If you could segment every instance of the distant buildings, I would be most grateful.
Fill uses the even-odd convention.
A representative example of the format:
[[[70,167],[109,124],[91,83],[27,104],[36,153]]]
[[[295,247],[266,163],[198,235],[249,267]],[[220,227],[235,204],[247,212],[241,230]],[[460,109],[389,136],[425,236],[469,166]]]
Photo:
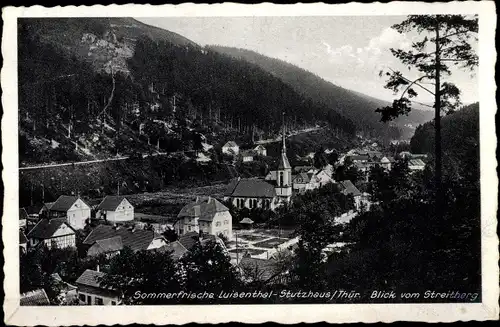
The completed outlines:
[[[61,249],[71,247],[76,247],[75,230],[66,222],[65,218],[53,218],[51,219],[43,218],[30,230],[27,236],[30,248],[38,246],[43,243],[50,249],[53,248],[57,248]]]
[[[267,156],[267,149],[262,145],[258,145],[253,149],[257,155],[263,156]]]
[[[102,218],[110,222],[119,222],[132,221],[134,218],[134,208],[130,202],[126,198],[122,196],[106,196],[97,208],[96,218]]]
[[[338,184],[340,188],[341,193],[345,195],[351,195],[353,196],[356,210],[359,210],[361,206],[361,200],[362,194],[353,183],[349,180],[343,180],[345,181],[340,181]]]
[[[410,159],[408,162],[408,167],[411,172],[424,170],[426,164],[420,159]]]
[[[217,200],[211,197],[199,198],[183,207],[179,213],[177,222],[174,224],[174,228],[178,235],[182,235],[191,232],[199,233],[200,231],[204,233],[218,236],[220,233],[230,239],[232,238],[232,217],[229,211],[229,209]]]
[[[48,218],[60,218],[64,217],[66,221],[72,228],[77,229],[82,229],[85,227],[87,220],[89,220],[91,216],[91,209],[83,200],[76,196],[71,196],[61,195],[55,202],[51,203],[46,203],[41,210],[41,214],[46,216]]]

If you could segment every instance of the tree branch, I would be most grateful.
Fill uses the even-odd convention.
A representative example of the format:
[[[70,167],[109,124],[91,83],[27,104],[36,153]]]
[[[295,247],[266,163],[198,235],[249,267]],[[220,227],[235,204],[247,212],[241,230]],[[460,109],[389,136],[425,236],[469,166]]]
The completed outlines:
[[[424,75],[411,82],[410,83],[407,87],[403,92],[400,98],[401,99],[403,98],[406,93],[411,87],[412,85],[416,85],[426,90],[430,93],[434,95],[431,91],[427,89],[418,83],[417,82],[425,78],[427,78],[430,76]],[[407,79],[403,77],[405,79],[408,81]]]

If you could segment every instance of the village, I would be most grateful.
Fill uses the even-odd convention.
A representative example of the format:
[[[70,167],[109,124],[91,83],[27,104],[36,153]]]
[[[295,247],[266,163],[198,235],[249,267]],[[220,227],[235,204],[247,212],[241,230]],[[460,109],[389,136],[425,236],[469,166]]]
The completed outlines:
[[[133,251],[157,251],[178,260],[188,253],[196,243],[219,245],[232,264],[244,274],[250,271],[269,283],[280,280],[286,272],[274,273],[277,260],[284,255],[293,255],[301,236],[293,234],[293,226],[278,226],[265,223],[256,223],[249,217],[233,217],[236,212],[250,212],[257,210],[272,212],[291,205],[296,198],[315,190],[334,185],[337,191],[349,197],[353,203],[352,207],[335,218],[336,224],[345,225],[360,212],[369,210],[373,200],[368,192],[359,190],[355,183],[349,179],[337,180],[335,170],[339,166],[354,166],[360,173],[362,182],[366,184],[372,167],[379,167],[386,171],[390,171],[396,160],[405,160],[410,172],[424,170],[427,156],[403,151],[395,157],[377,150],[377,143],[368,144],[361,148],[352,149],[340,156],[334,165],[328,163],[321,167],[310,165],[299,165],[292,167],[287,156],[286,131],[283,125],[280,156],[276,159],[278,164],[264,176],[249,178],[234,177],[230,180],[222,197],[198,196],[182,207],[175,219],[136,211],[127,195],[108,195],[101,199],[83,199],[77,195],[60,195],[55,202],[20,209],[19,232],[21,253],[39,250],[44,247],[48,249],[76,249],[88,257],[104,256],[109,259],[127,248]],[[63,281],[59,275],[51,276],[63,285],[60,296],[63,303],[94,305],[117,305],[121,303],[120,296],[98,281],[104,274],[98,265],[92,269],[87,269],[71,284]],[[261,143],[250,149],[241,149],[236,142],[229,140],[222,146],[222,153],[236,161],[251,162],[267,155],[266,147]],[[44,288],[21,294],[21,304],[32,305],[50,304]],[[325,261],[332,252],[341,250],[346,242],[336,242],[327,245],[322,251]],[[78,235],[85,235],[81,242],[77,241]]]

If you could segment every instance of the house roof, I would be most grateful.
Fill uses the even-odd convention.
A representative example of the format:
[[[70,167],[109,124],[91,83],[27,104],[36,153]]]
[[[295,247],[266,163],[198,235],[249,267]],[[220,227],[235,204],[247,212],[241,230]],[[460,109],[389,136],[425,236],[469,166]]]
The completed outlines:
[[[254,221],[247,217],[244,218],[238,223],[243,224],[253,224],[254,222]]]
[[[250,150],[245,150],[240,152],[241,155],[244,156],[255,156],[258,154],[252,149],[248,149]]]
[[[340,182],[341,186],[343,190],[344,194],[351,194],[354,196],[359,196],[362,194],[350,180],[345,180]]]
[[[276,276],[279,271],[277,269],[275,260],[268,260],[249,257],[243,257],[238,265],[245,270],[249,271],[253,274],[255,274],[258,279],[263,281],[267,281],[271,279]]]
[[[51,219],[41,219],[30,231],[27,236],[28,238],[45,239],[53,238],[52,237],[57,230],[64,224],[65,224],[70,228],[71,232],[70,234],[74,234],[74,230],[66,222],[66,218],[55,218]]]
[[[123,249],[123,244],[121,236],[117,236],[106,239],[98,240],[91,246],[91,247],[87,253],[90,256],[95,256],[101,254],[114,252],[119,251]]]
[[[79,198],[80,197],[75,196],[71,196],[61,195],[52,205],[49,209],[49,210],[54,211],[64,212],[68,211],[71,207]]]
[[[37,215],[39,214],[41,209],[44,206],[39,204],[38,205],[28,206],[21,209],[24,209],[27,213],[29,215]]]
[[[411,166],[425,166],[425,163],[420,159],[410,159],[408,163]]]
[[[312,166],[295,166],[293,169],[294,172],[299,173],[303,172],[307,172],[311,170],[314,170],[314,167]]]
[[[25,293],[21,294],[20,299],[20,305],[23,306],[31,306],[50,305],[50,302],[46,293],[44,289],[42,288]]]
[[[195,201],[188,204],[183,207],[179,213],[177,217],[199,217],[199,220],[206,221],[212,221],[216,213],[228,211],[229,209],[217,200],[211,197],[198,197]]]
[[[257,145],[254,149],[255,150],[266,150],[266,148],[262,145],[261,144]]]
[[[174,260],[177,260],[181,258],[184,254],[188,252],[188,251],[181,242],[177,241],[174,241],[157,249],[157,251],[164,253],[171,252],[171,255]]]
[[[239,145],[235,144],[237,143],[233,141],[229,141],[225,143],[223,147],[236,147]]]
[[[297,174],[293,180],[294,183],[298,183],[299,178],[302,181],[299,183],[306,183],[310,182],[312,175],[311,173],[311,175],[304,172],[300,172],[302,173]]]
[[[19,230],[19,243],[22,244],[26,244],[28,241],[23,231]]]
[[[262,197],[273,198],[275,195],[275,190],[273,186],[265,180],[257,179],[240,179],[234,187],[231,182],[225,194],[228,196],[237,197]],[[232,191],[229,190],[232,188]]]
[[[229,183],[224,193],[224,196],[231,196],[233,193],[235,189],[239,182],[239,178],[233,178]]]
[[[107,225],[98,225],[86,238],[82,243],[88,245],[93,245],[96,241],[100,241],[117,237],[121,237],[123,247],[130,247],[133,251],[146,250],[155,237],[154,231],[141,229],[137,229],[133,230],[123,227],[115,227]]]
[[[115,211],[116,209],[121,203],[124,199],[127,199],[123,196],[106,196],[98,206],[97,208],[98,210],[111,211]]]
[[[46,209],[50,210],[55,202],[46,202],[48,203],[44,203],[43,207],[48,208]]]
[[[98,279],[103,277],[107,275],[105,273],[87,269],[78,278],[75,283],[81,285],[89,286],[98,288],[109,289],[109,288],[101,286],[101,284]]]
[[[352,155],[348,156],[349,159],[353,161],[356,160],[361,160],[359,161],[368,160],[370,159],[370,156],[366,155]]]

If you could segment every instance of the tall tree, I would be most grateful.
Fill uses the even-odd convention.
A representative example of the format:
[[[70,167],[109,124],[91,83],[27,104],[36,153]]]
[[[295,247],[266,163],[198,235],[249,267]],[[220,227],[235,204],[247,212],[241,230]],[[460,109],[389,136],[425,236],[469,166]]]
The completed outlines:
[[[477,42],[478,22],[477,16],[450,15],[410,15],[402,22],[391,27],[400,33],[415,32],[424,37],[418,41],[414,41],[410,50],[396,49],[391,48],[391,53],[410,69],[414,68],[418,73],[417,78],[411,78],[396,70],[390,68],[386,71],[381,71],[380,76],[385,73],[388,78],[385,88],[393,90],[396,94],[401,92],[399,99],[394,100],[392,105],[375,110],[381,114],[381,120],[385,122],[396,118],[401,115],[407,115],[411,110],[411,99],[418,96],[417,90],[423,90],[430,94],[434,97],[434,103],[435,117],[434,121],[435,135],[435,184],[437,195],[437,205],[440,206],[442,191],[441,182],[442,174],[441,127],[441,112],[453,112],[460,104],[460,90],[452,83],[441,79],[451,75],[450,65],[458,66],[459,68],[472,70],[478,65],[478,58],[472,46],[471,41]],[[427,88],[425,84],[434,84],[434,90]]]

